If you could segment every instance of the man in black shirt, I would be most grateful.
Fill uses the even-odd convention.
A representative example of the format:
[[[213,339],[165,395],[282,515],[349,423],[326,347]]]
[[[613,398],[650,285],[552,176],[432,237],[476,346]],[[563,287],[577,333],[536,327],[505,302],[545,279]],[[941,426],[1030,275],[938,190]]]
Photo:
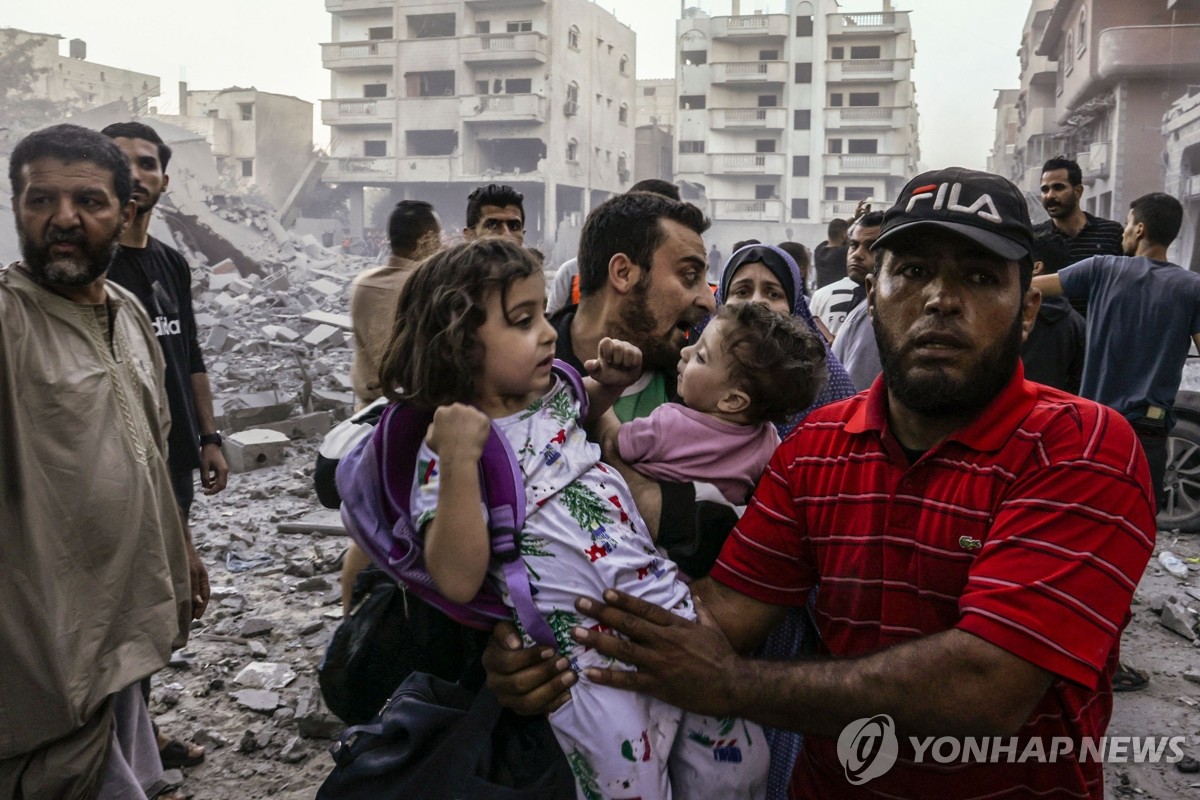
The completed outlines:
[[[172,425],[168,441],[168,463],[188,542],[194,618],[201,618],[211,597],[207,573],[192,543],[188,520],[194,495],[194,472],[198,467],[205,494],[216,494],[226,487],[228,472],[214,418],[211,389],[198,340],[191,299],[191,272],[180,252],[148,235],[151,212],[169,183],[165,170],[172,152],[155,130],[140,122],[111,124],[102,131],[128,155],[133,176],[133,197],[137,206],[135,220],[122,234],[118,251],[107,277],[134,293],[146,309],[164,354],[166,388]],[[180,742],[156,730],[161,757],[165,768],[196,765],[204,759],[204,748],[193,743]]]
[[[1080,203],[1084,188],[1081,169],[1077,162],[1060,156],[1044,163],[1040,190],[1043,207],[1050,216],[1049,220],[1034,227],[1034,234],[1051,234],[1063,240],[1067,250],[1066,266],[1096,255],[1123,255],[1122,241],[1123,227],[1120,223],[1096,217],[1082,210]],[[1071,299],[1071,306],[1086,317],[1087,301]]]
[[[850,224],[846,219],[836,218],[829,223],[827,230],[827,240],[819,244],[814,250],[813,261],[816,272],[816,281],[815,288],[821,288],[846,278],[848,246],[848,232]]]

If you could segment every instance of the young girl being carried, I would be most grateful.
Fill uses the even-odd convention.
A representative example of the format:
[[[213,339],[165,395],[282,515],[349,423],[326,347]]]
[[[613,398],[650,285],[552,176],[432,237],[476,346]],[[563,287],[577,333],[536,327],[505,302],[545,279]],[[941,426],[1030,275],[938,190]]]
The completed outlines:
[[[575,643],[569,632],[584,623],[573,608],[579,595],[598,597],[608,587],[618,588],[695,620],[692,599],[674,564],[658,552],[620,474],[601,465],[599,447],[587,440],[580,420],[580,397],[551,371],[557,333],[544,317],[545,287],[539,262],[523,248],[499,239],[486,239],[445,250],[426,261],[411,277],[398,304],[396,327],[383,364],[381,380],[390,397],[436,411],[420,454],[410,510],[425,539],[426,566],[442,594],[460,603],[472,600],[485,580],[494,581],[508,601],[502,568],[490,558],[489,536],[482,509],[478,464],[492,422],[500,428],[518,457],[527,494],[527,516],[520,544],[538,609],[555,632],[558,648],[580,675],[569,702],[551,714],[550,722],[575,774],[578,798],[762,798],[769,755],[762,729],[749,722],[691,715],[653,698],[590,683],[585,668],[614,666],[610,660]],[[589,418],[596,418],[640,375],[641,353],[629,343],[604,339],[595,358],[586,362]]]

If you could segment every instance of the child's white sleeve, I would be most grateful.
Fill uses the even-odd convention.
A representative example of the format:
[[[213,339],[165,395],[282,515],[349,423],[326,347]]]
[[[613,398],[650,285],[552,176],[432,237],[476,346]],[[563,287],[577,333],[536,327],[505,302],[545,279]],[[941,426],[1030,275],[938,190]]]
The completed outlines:
[[[422,442],[418,452],[412,492],[410,498],[410,515],[415,530],[422,535],[425,527],[436,515],[438,498],[440,486],[439,465],[438,457],[426,443]]]

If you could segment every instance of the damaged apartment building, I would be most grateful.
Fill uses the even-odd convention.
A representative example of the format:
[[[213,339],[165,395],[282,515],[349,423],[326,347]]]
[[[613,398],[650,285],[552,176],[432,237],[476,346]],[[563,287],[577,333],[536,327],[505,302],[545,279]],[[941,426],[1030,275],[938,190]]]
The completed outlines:
[[[548,248],[561,238],[571,240],[587,211],[609,196],[627,190],[632,183],[634,150],[635,32],[591,0],[404,0],[325,0],[332,17],[332,42],[322,45],[324,66],[331,71],[331,98],[322,102],[322,121],[331,127],[330,159],[323,180],[351,188],[351,229],[357,236],[365,224],[364,188],[390,189],[393,199],[422,199],[436,206],[447,228],[462,228],[468,193],[482,183],[508,183],[525,195],[527,243]]]

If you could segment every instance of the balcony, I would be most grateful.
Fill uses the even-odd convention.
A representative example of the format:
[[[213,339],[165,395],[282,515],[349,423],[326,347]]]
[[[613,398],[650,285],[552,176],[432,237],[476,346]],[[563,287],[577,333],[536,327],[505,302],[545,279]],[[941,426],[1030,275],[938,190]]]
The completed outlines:
[[[906,176],[905,161],[906,157],[902,154],[827,154],[825,158],[825,172],[826,176],[837,175],[855,175]]]
[[[727,38],[745,41],[757,39],[786,38],[789,32],[789,16],[781,14],[767,15],[729,16],[713,18],[711,29],[713,38]]]
[[[328,12],[336,13],[366,11],[386,11],[391,12],[395,5],[393,0],[325,0],[325,7]]]
[[[826,107],[826,129],[841,129],[845,128],[864,129],[870,128],[883,129],[901,128],[905,125],[911,111],[910,107],[860,106],[856,107]]]
[[[398,42],[394,40],[372,40],[368,41],[327,43],[322,44],[322,64],[327,70],[377,69],[382,66],[388,66],[395,61],[398,51]]]
[[[1085,185],[1090,185],[1098,179],[1106,179],[1110,176],[1111,156],[1111,142],[1093,142],[1088,150],[1077,154],[1076,160],[1080,167]]]
[[[830,14],[828,31],[830,37],[846,35],[874,35],[898,33],[909,28],[907,12],[874,12],[872,13],[852,13]]]
[[[783,61],[754,61],[750,62],[717,62],[712,64],[712,84],[747,85],[786,84],[788,79],[788,63]]]
[[[548,0],[466,0],[466,5],[478,12],[483,11],[546,6]]]
[[[751,108],[719,108],[710,110],[710,124],[713,129],[762,131],[767,130],[783,130],[787,128],[787,109],[776,107],[753,107]]]
[[[1184,196],[1190,198],[1200,197],[1200,175],[1192,175],[1187,177],[1184,186]]]
[[[711,199],[712,217],[718,220],[741,221],[755,221],[774,222],[782,219],[783,205],[782,201],[773,199],[769,200],[747,199]]]
[[[322,177],[323,181],[333,183],[345,182],[360,183],[371,183],[377,181],[389,182],[396,179],[397,171],[396,158],[334,157],[329,160],[329,164]]]
[[[907,71],[908,62],[891,59],[849,59],[829,62],[829,72],[827,80],[831,82],[878,81],[889,81],[898,80],[905,77],[902,73]]]
[[[1030,109],[1026,112],[1024,124],[1020,127],[1022,139],[1027,139],[1033,136],[1056,133],[1059,129],[1056,119],[1057,112],[1054,106]]]
[[[465,37],[461,40],[460,55],[464,63],[478,65],[532,65],[545,64],[547,59],[547,37],[538,31],[519,33],[488,34]]]
[[[397,114],[397,102],[395,98],[361,98],[357,99],[329,99],[321,101],[321,113],[322,123],[326,125],[368,125],[385,124],[395,121]]]
[[[495,95],[468,96],[460,99],[460,115],[466,123],[523,123],[540,124],[546,121],[546,98],[533,94],[505,94]]]
[[[709,173],[719,175],[784,175],[786,165],[786,156],[782,153],[735,153],[733,154],[711,154],[709,158]]]
[[[1143,26],[1111,28],[1101,31],[1098,38],[1097,71],[1102,79],[1120,79],[1155,76],[1163,78],[1194,78],[1200,68],[1200,25],[1179,25]]]
[[[858,205],[858,201],[823,201],[822,206],[822,219],[827,220],[831,220],[835,218],[849,219],[853,218],[857,210]]]

